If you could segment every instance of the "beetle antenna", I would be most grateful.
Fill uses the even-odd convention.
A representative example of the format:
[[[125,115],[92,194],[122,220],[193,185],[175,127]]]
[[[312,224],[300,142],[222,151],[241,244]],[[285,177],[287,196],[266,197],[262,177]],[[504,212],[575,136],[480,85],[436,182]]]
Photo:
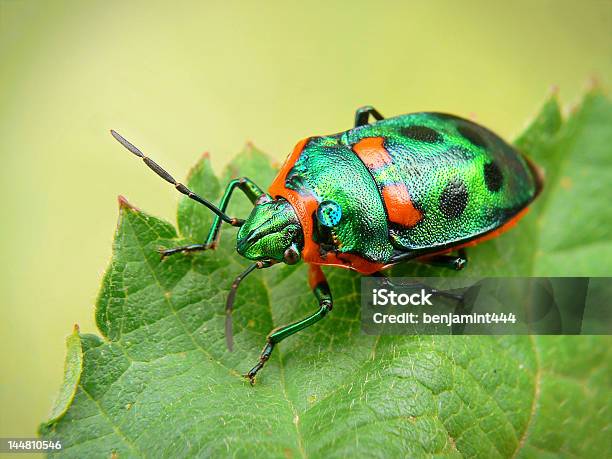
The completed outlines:
[[[230,291],[227,298],[226,307],[226,312],[225,331],[227,348],[231,352],[233,349],[233,331],[232,314],[236,293],[241,281],[254,270],[260,267],[260,263],[254,263],[247,268],[244,272],[237,276],[232,284]]]
[[[234,226],[242,226],[244,220],[230,217],[212,203],[196,194],[181,183],[176,181],[171,175],[155,162],[144,154],[141,150],[136,147],[115,131],[111,130],[111,135],[129,151],[142,159],[147,166],[163,179],[175,186],[178,191],[193,200],[205,206],[215,213],[224,221]]]

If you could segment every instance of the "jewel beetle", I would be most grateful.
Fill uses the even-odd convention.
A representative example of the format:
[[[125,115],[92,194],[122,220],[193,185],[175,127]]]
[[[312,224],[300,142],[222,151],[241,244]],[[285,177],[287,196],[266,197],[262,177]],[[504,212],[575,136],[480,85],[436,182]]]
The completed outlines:
[[[530,160],[487,128],[468,120],[444,113],[424,112],[408,114],[386,119],[373,107],[367,106],[356,110],[354,128],[334,135],[308,137],[297,144],[266,192],[247,177],[232,180],[228,184],[218,206],[192,192],[115,131],[110,132],[127,149],[144,160],[147,166],[190,198],[209,208],[216,215],[205,242],[162,250],[162,257],[180,253],[200,251],[215,248],[223,221],[238,228],[236,250],[242,256],[254,262],[233,282],[226,304],[226,336],[228,347],[232,348],[231,314],[237,289],[241,281],[254,270],[267,268],[279,263],[294,264],[301,260],[309,265],[309,283],[318,303],[317,311],[302,320],[271,330],[257,363],[245,376],[251,383],[269,358],[276,344],[325,317],[333,308],[332,295],[320,265],[329,265],[352,269],[366,275],[376,275],[382,270],[398,263],[415,260],[462,270],[467,262],[464,248],[498,235],[512,226],[521,218],[542,189],[542,174]],[[246,219],[231,217],[225,212],[235,189],[242,191],[254,205],[253,210]]]

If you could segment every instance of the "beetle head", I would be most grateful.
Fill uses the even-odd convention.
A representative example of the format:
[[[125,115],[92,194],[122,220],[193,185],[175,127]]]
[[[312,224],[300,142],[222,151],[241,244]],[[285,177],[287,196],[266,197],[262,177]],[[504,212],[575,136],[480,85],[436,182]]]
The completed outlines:
[[[267,196],[255,205],[251,213],[240,228],[237,237],[237,243],[236,247],[239,254],[249,259],[257,261],[262,260],[272,260],[289,264],[295,264],[300,260],[303,243],[303,232],[298,218],[292,206],[285,199],[281,198],[274,200]]]

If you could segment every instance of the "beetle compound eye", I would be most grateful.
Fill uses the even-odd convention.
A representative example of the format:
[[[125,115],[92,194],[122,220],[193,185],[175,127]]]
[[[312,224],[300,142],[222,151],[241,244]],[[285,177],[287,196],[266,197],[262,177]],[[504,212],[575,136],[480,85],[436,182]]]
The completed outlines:
[[[300,257],[300,255],[297,249],[294,245],[292,245],[284,251],[284,262],[289,265],[291,265],[295,264],[299,261]]]
[[[320,203],[317,212],[317,218],[322,225],[328,227],[332,227],[338,224],[342,216],[342,210],[339,204],[331,200],[327,200]]]

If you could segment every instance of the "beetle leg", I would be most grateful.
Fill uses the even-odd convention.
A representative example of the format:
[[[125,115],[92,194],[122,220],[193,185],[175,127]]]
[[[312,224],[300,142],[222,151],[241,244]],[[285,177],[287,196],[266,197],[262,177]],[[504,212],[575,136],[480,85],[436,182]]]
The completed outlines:
[[[257,201],[263,199],[269,196],[257,185],[253,181],[246,177],[231,180],[226,187],[224,194],[220,202],[220,208],[224,210],[227,208],[233,192],[238,187],[254,205]],[[215,247],[218,241],[219,232],[222,222],[221,218],[216,215],[210,230],[205,244],[211,247]]]
[[[459,249],[457,256],[447,255],[435,255],[435,256],[423,259],[422,262],[428,264],[435,266],[439,266],[444,267],[451,269],[458,270],[462,270],[466,265],[468,261],[466,253],[464,249]]]
[[[236,188],[240,189],[254,205],[258,199],[262,199],[267,196],[265,192],[252,181],[244,176],[243,178],[231,180],[226,187],[224,194],[219,204],[219,208],[223,213],[226,210],[233,192]],[[188,252],[201,251],[213,248],[218,244],[219,232],[223,219],[217,215],[214,220],[204,244],[196,244],[167,249],[160,250],[162,258],[180,252]]]
[[[354,127],[365,125],[369,123],[369,117],[370,115],[377,120],[381,120],[385,118],[375,109],[371,106],[364,106],[357,109],[355,115],[355,122]]]
[[[331,293],[326,279],[320,267],[312,264],[309,267],[309,277],[310,285],[319,304],[319,309],[313,314],[299,321],[292,324],[279,327],[271,331],[267,337],[267,341],[263,349],[258,362],[248,373],[243,376],[250,380],[250,384],[254,384],[256,374],[261,370],[269,358],[275,345],[286,338],[310,326],[325,317],[333,308],[333,302]]]

